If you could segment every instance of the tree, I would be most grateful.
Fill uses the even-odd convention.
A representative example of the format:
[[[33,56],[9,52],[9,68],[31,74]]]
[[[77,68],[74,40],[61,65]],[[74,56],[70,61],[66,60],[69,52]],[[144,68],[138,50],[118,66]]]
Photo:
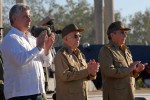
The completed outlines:
[[[32,21],[31,26],[36,24],[38,21],[43,20],[41,19],[47,16],[50,15],[51,9],[52,9],[54,4],[55,4],[55,0],[26,0],[26,2],[31,8],[31,17]],[[15,4],[16,4],[15,0],[4,0],[3,9],[3,21],[4,19],[3,25],[5,29],[4,30],[5,35],[8,31],[10,27],[10,25],[8,17],[5,17],[9,15],[9,11],[11,7]]]
[[[63,29],[64,27],[65,26],[71,23],[73,23],[80,27],[84,28],[85,30],[82,35],[84,36],[81,39],[81,44],[85,42],[87,42],[94,45],[95,41],[94,21],[94,7],[87,3],[87,0],[66,0],[66,3],[62,5],[56,3],[56,0],[26,0],[26,2],[31,8],[31,18],[32,20],[31,27],[47,16],[52,16],[54,19],[54,25],[56,29]],[[139,44],[141,45],[150,44],[150,40],[148,39],[150,30],[150,17],[150,9],[146,9],[146,10],[144,13],[138,12],[133,15],[135,16],[129,16],[129,22],[128,26],[132,29],[128,35],[127,42],[127,44]],[[10,25],[8,17],[7,18],[10,8],[15,4],[15,0],[4,0],[3,9],[3,25],[5,29],[4,30],[5,35],[8,31],[10,27]],[[127,25],[127,18],[123,18],[121,15],[121,14],[118,10],[115,14],[115,20],[120,20],[126,23]],[[56,34],[56,46],[60,46],[62,43],[61,35]]]
[[[47,16],[51,16],[54,18],[55,26],[56,29],[61,29],[66,25],[70,24],[71,23],[75,23],[76,25],[85,29],[85,33],[84,31],[83,36],[81,39],[81,43],[87,42],[92,43],[94,43],[94,38],[91,37],[95,37],[92,35],[95,35],[94,30],[94,8],[88,4],[86,0],[80,0],[77,2],[76,2],[73,0],[66,0],[66,4],[64,5],[60,5],[55,3],[57,2],[54,0],[27,0],[26,2],[31,8],[31,16],[32,22],[31,26],[36,24],[37,22],[41,20]],[[8,17],[8,12],[15,2],[13,1],[6,0],[4,6],[3,4],[4,11],[2,12],[6,12],[2,15],[6,16],[7,15]],[[7,32],[10,27],[9,22],[9,20],[5,18],[7,17],[3,17],[4,19],[4,27],[8,30],[4,30],[5,32],[3,33],[7,33]],[[58,46],[62,43],[59,38],[61,37],[60,35],[56,35],[56,39],[58,40],[56,45]]]
[[[146,45],[150,44],[150,38],[149,40],[150,34],[150,9],[146,9],[144,13],[140,12],[135,13],[133,17],[131,15],[130,20],[129,26],[132,30],[130,34],[130,44],[133,44]]]
[[[53,13],[56,23],[56,28],[57,26],[60,30],[61,27],[61,30],[64,26],[69,24],[72,23],[76,24],[76,25],[85,29],[85,32],[82,33],[83,37],[81,39],[81,43],[87,42],[92,43],[94,43],[94,38],[93,38],[95,34],[94,31],[94,8],[89,5],[86,0],[80,0],[80,4],[79,2],[75,2],[74,0],[67,0],[67,4],[65,5],[59,6],[61,5],[54,6],[58,8],[54,8],[54,9],[58,9]]]

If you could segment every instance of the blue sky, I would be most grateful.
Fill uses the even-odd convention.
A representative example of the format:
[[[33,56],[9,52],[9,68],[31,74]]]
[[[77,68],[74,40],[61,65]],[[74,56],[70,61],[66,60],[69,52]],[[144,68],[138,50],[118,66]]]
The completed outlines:
[[[114,0],[114,10],[117,10],[121,12],[121,15],[125,17],[125,16],[132,15],[136,12],[140,11],[143,12],[147,9],[145,8],[150,8],[150,0]]]
[[[116,11],[120,11],[122,16],[122,17],[126,17],[127,16],[132,15],[136,12],[140,11],[144,12],[146,8],[150,8],[150,0],[114,0],[114,10]],[[66,0],[55,0],[61,4],[64,4]],[[92,5],[94,5],[94,0],[86,0]],[[79,0],[75,0],[73,1],[77,1]]]

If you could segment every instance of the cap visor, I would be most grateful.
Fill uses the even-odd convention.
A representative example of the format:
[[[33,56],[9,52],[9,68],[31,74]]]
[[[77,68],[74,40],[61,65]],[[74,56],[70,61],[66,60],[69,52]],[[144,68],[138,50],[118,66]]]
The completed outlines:
[[[75,31],[82,32],[85,30],[83,29],[79,29]]]
[[[128,31],[132,29],[128,28],[120,28],[120,30],[123,30]]]

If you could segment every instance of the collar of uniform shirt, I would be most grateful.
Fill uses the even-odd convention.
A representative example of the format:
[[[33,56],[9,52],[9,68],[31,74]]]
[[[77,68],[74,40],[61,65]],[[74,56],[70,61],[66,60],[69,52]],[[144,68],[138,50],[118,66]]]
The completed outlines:
[[[124,51],[128,48],[125,44],[124,44],[119,47],[119,48]]]
[[[80,51],[78,50],[80,49],[77,49],[73,51],[74,54],[78,56]]]

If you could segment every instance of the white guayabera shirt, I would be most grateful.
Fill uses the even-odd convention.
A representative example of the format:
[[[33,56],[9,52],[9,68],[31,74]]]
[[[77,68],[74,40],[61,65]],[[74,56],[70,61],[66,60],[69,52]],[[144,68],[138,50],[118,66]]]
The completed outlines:
[[[23,96],[37,94],[41,93],[45,93],[44,84],[45,79],[44,77],[43,66],[43,62],[45,65],[47,62],[47,66],[49,66],[52,61],[52,56],[50,55],[45,56],[44,54],[44,50],[39,51],[37,47],[36,46],[36,38],[30,35],[30,34],[26,36],[26,35],[17,29],[13,27],[12,27],[8,34],[5,36],[1,45],[2,57],[3,57],[4,65],[4,91],[6,99],[18,96]]]

